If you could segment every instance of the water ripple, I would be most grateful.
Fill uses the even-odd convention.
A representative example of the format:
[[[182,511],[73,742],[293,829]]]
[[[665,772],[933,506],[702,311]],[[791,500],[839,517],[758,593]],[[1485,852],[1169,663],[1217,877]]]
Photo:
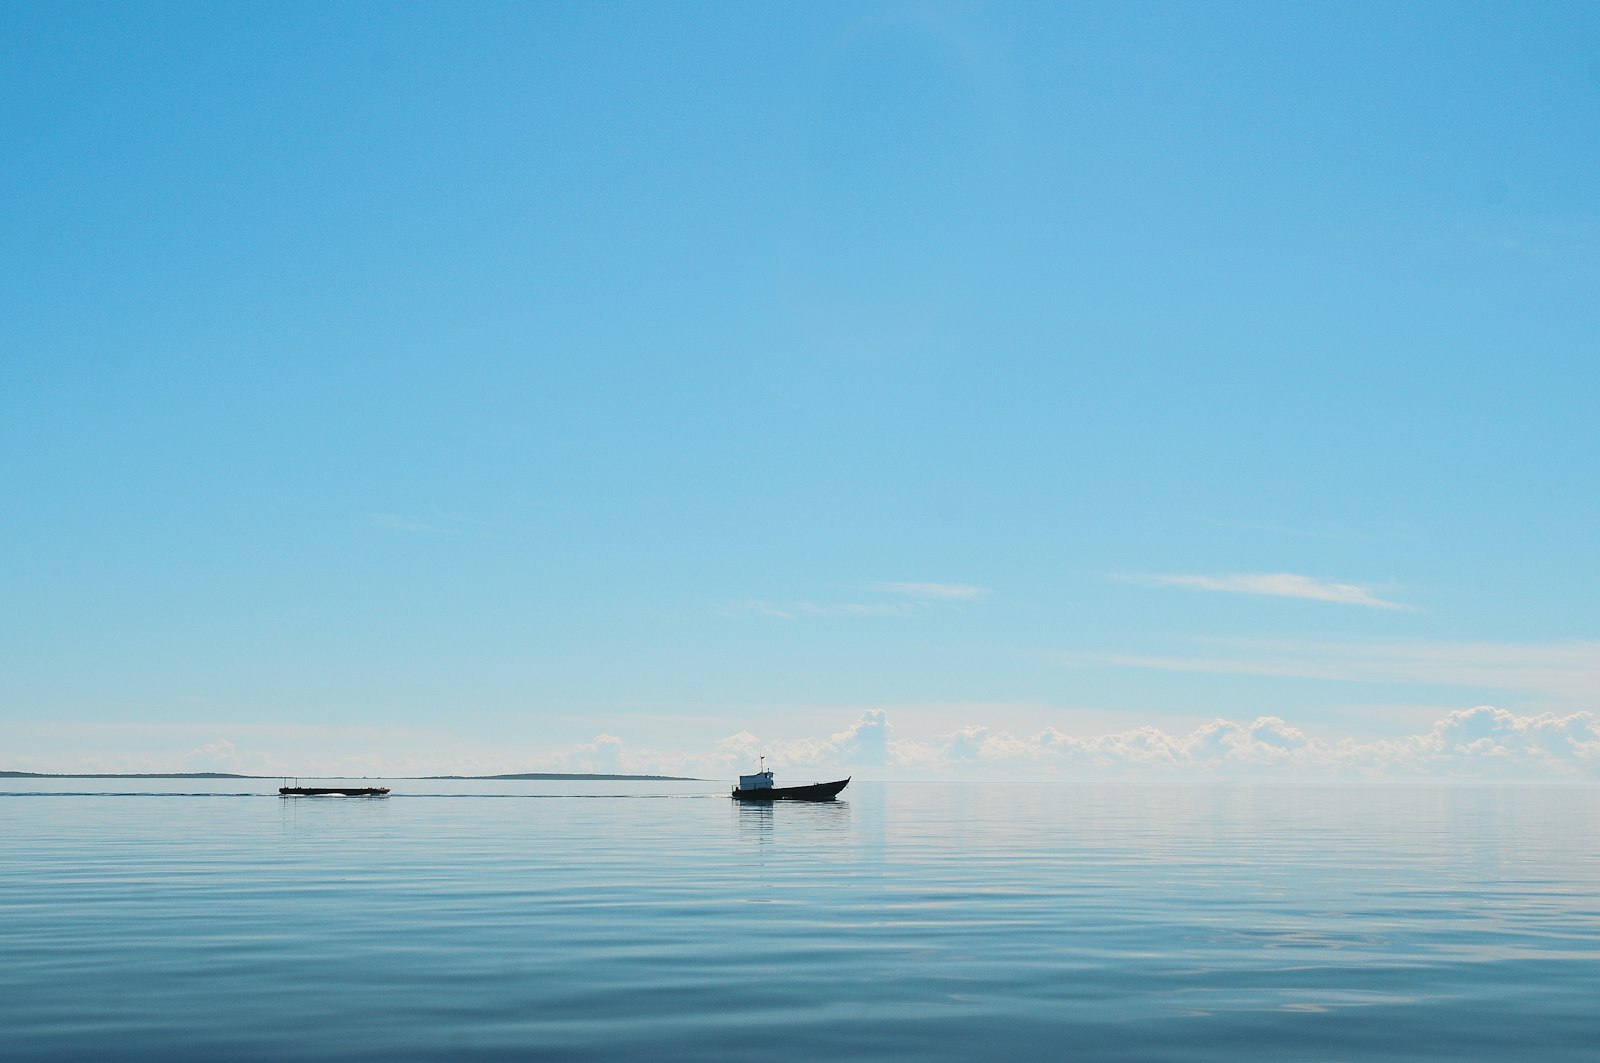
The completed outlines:
[[[102,801],[7,801],[0,880],[0,1012],[8,1061],[80,1058],[701,1060],[778,1053],[791,1058],[948,1060],[1023,1055],[1113,1060],[1335,1059],[1588,1060],[1600,1038],[1600,856],[1576,839],[1595,838],[1600,814],[1569,790],[1441,788],[1346,790],[855,784],[838,805],[741,806],[703,787],[471,787],[378,800],[176,800],[208,794],[59,792]]]

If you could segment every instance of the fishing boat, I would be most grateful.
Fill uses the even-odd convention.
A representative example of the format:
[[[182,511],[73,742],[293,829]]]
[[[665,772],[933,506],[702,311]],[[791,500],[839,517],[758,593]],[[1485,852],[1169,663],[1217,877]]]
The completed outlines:
[[[766,802],[778,800],[818,801],[833,801],[846,786],[850,779],[790,787],[774,787],[773,782],[773,772],[764,769],[764,756],[760,761],[758,773],[750,775],[740,775],[738,784],[731,792],[732,798],[737,801]]]
[[[285,785],[280,787],[279,792],[280,796],[334,796],[357,797],[385,797],[391,792],[388,787],[305,787],[298,785],[299,780],[295,780],[296,786]]]

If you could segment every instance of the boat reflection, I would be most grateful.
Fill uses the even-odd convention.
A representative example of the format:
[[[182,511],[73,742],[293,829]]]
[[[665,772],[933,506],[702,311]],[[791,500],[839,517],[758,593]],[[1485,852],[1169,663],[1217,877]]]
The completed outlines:
[[[780,822],[785,831],[801,834],[830,834],[850,830],[852,826],[851,802],[836,800],[825,802],[755,802],[732,801],[728,804],[741,832],[764,840],[772,837],[778,831]]]

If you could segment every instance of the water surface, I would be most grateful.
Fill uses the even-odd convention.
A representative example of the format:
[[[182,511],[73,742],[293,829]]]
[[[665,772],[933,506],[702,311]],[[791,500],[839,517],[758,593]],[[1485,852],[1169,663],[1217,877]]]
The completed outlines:
[[[719,784],[393,781],[390,799],[277,799],[276,780],[78,780],[0,780],[0,1022],[6,1059],[806,1059],[1077,1058],[1099,1060],[1593,1059],[1600,1036],[1600,813],[1589,788],[852,784],[838,804],[736,805]]]

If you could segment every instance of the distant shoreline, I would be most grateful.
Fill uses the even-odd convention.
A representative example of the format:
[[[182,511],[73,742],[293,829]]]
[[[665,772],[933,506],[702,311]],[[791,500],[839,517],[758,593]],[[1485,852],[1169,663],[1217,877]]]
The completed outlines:
[[[692,777],[684,777],[660,775],[580,773],[513,773],[480,776],[444,775],[414,777],[420,780],[499,780],[565,780],[572,781],[595,780],[651,781],[707,781]]]
[[[658,775],[576,773],[516,773],[479,776],[461,775],[442,775],[415,777],[397,776],[359,776],[365,778],[472,781],[477,780],[500,781],[515,780],[598,781],[705,781],[696,778]],[[263,776],[210,772],[141,773],[41,773],[17,771],[0,771],[0,778],[74,779],[262,779],[281,778],[286,776]],[[354,776],[303,776],[300,778],[358,778]]]

